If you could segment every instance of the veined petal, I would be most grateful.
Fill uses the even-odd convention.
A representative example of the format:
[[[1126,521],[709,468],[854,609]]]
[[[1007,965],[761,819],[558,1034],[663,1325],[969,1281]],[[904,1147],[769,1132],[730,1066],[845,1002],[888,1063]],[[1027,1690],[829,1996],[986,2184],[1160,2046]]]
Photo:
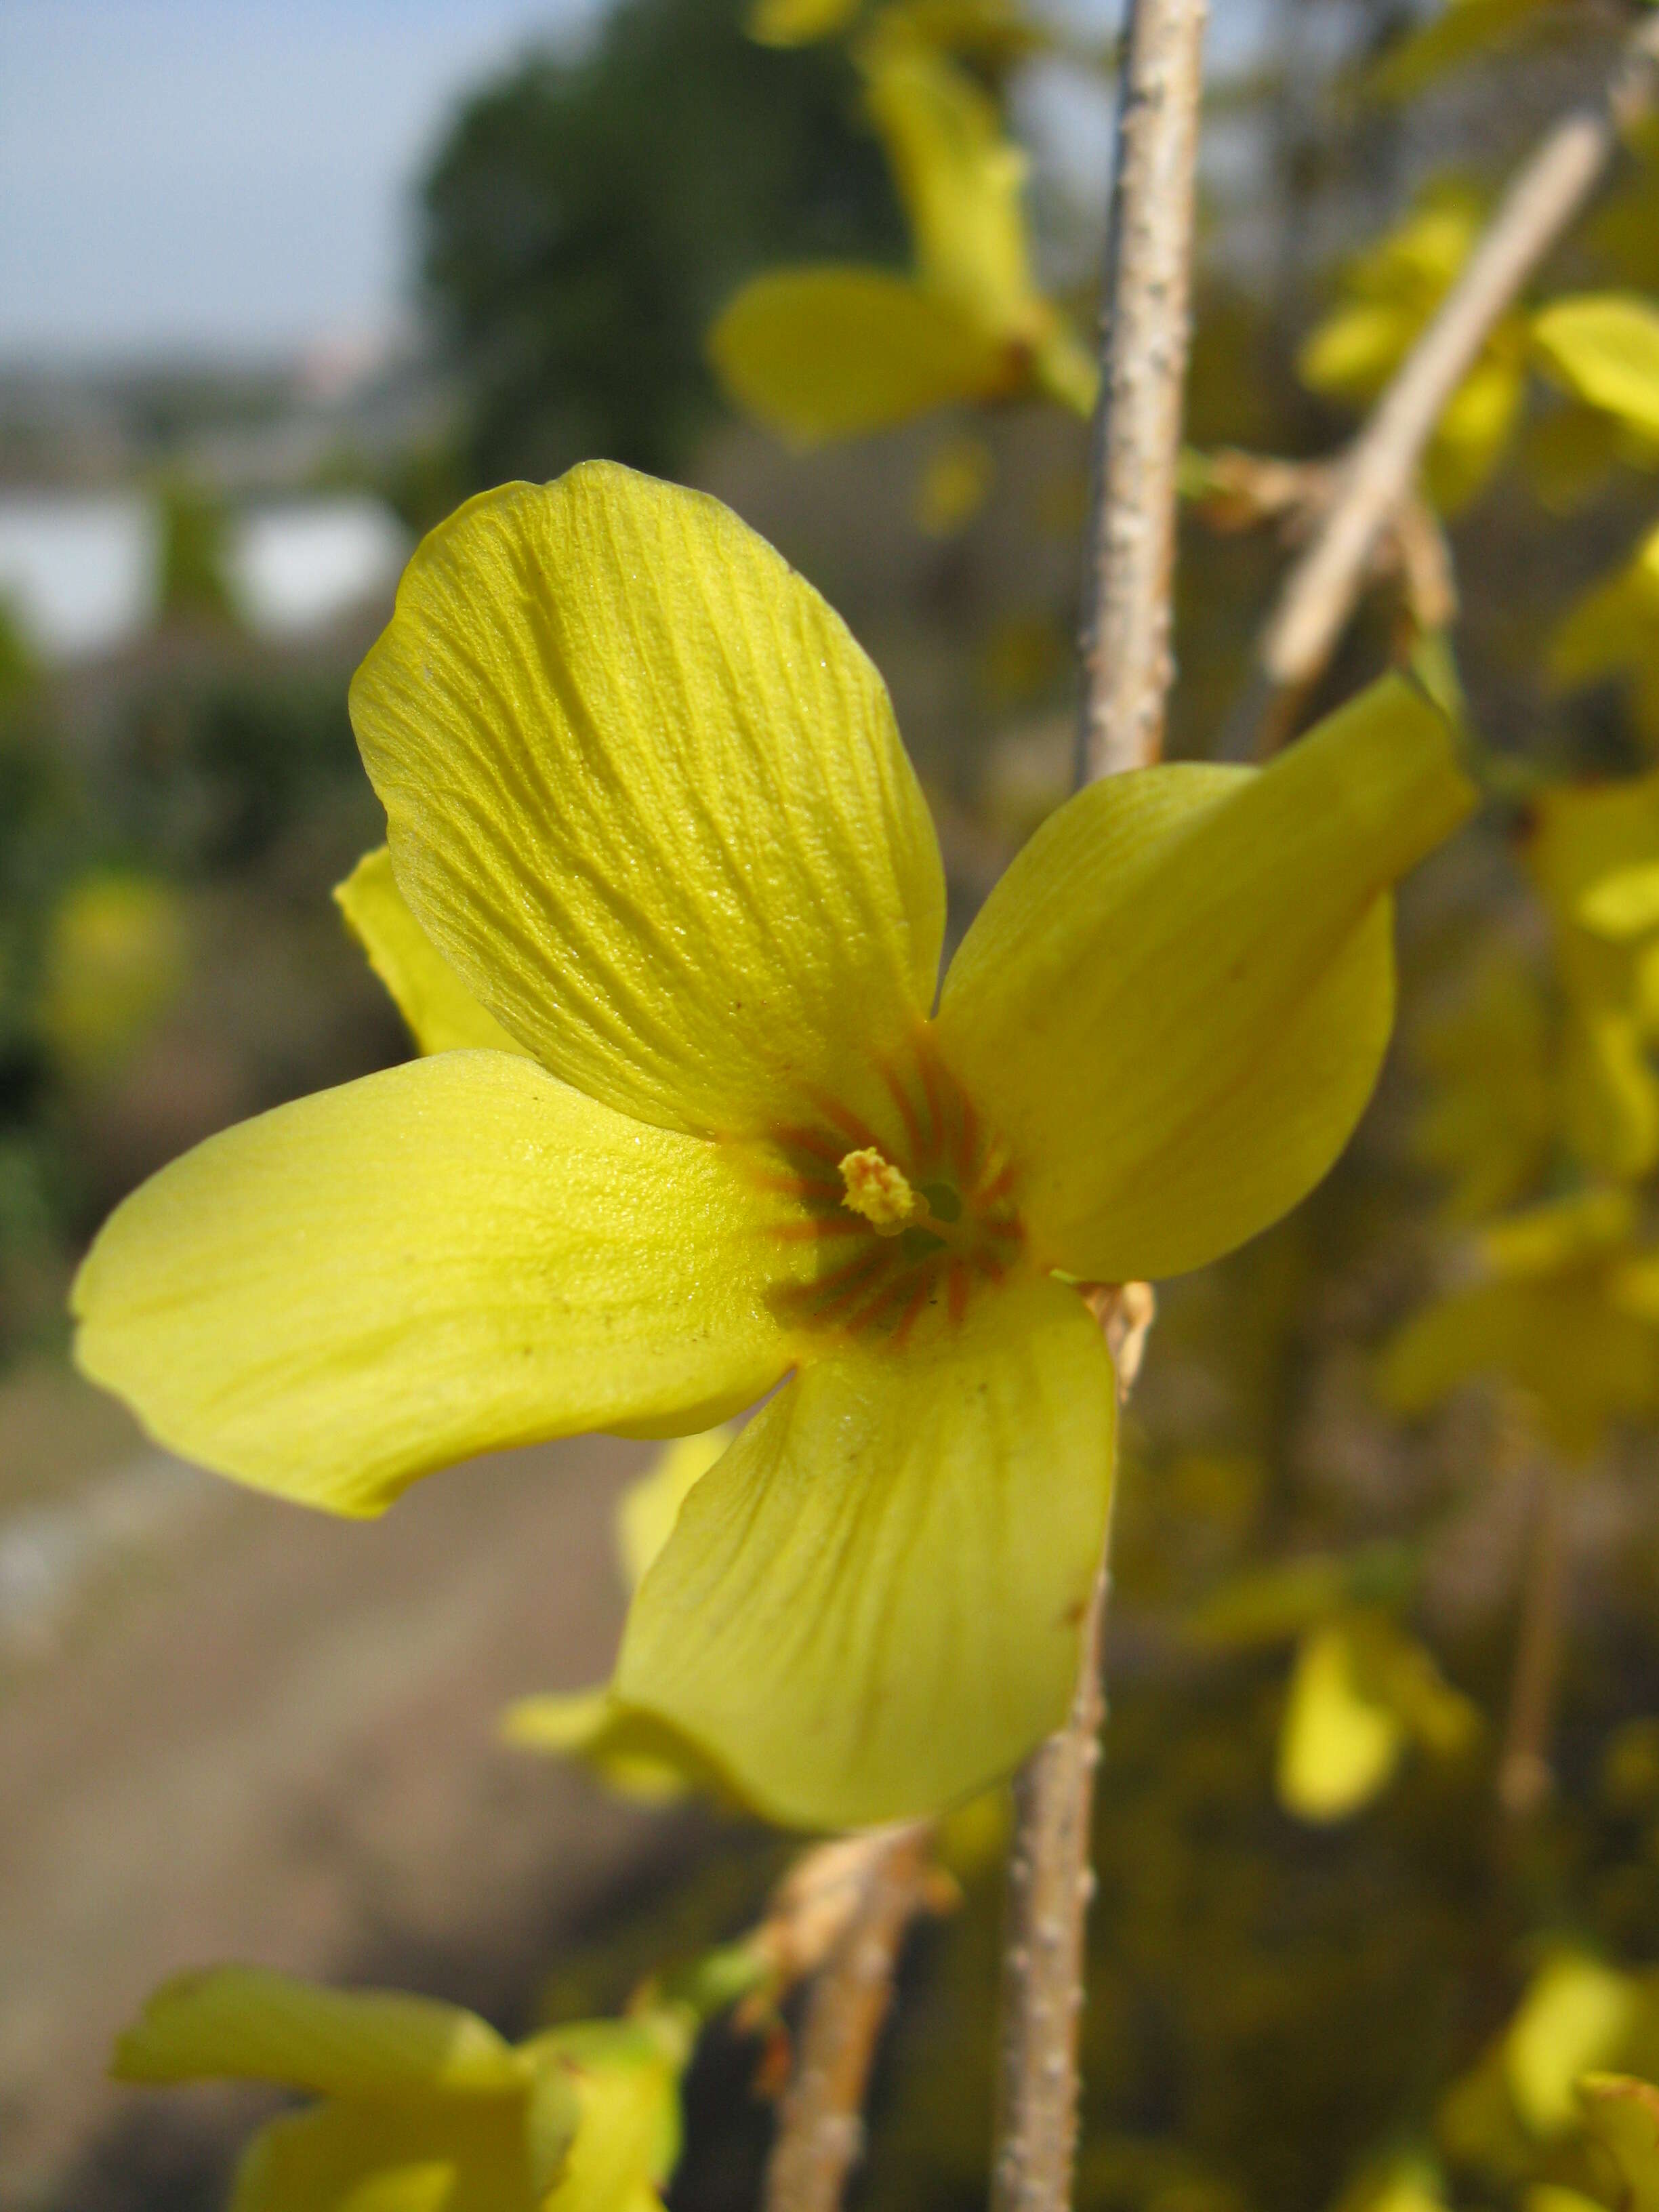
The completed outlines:
[[[708,337],[708,356],[732,401],[776,434],[803,447],[885,429],[951,404],[992,397],[1019,377],[1005,349],[957,305],[905,277],[874,267],[827,265],[769,271],[746,283],[726,306]]]
[[[255,2137],[240,2166],[229,2212],[540,2212],[541,2201],[532,2185],[521,2103],[489,2106],[446,2100],[423,2104],[334,2104],[274,2121]]]
[[[416,1061],[282,1108],[210,1139],[152,1179],[118,1208],[97,1239],[74,1288],[78,1362],[173,1449],[257,1486],[349,1515],[377,1512],[416,1476],[484,1450],[626,1422],[699,1428],[755,1401],[788,1365],[785,1336],[770,1304],[781,1251],[765,1234],[787,1202],[754,1195],[726,1149],[628,1120],[567,1087],[521,1056],[460,1052]]]
[[[614,1684],[619,1697],[679,1728],[731,1775],[744,1797],[778,1820],[835,1828],[938,1810],[1006,1771],[1063,1717],[1077,1664],[1079,1632],[1097,1559],[1110,1482],[1115,1384],[1100,1332],[1074,1291],[1027,1276],[975,1301],[961,1329],[902,1352],[854,1346],[806,1368],[756,1416],[723,1460],[693,1487],[631,1610]]]
[[[483,1048],[520,1054],[525,1048],[477,1002],[421,929],[396,886],[388,848],[383,847],[366,855],[333,893],[350,929],[366,951],[371,968],[386,988],[422,1053],[430,1054],[460,1048]]]
[[[118,2039],[111,2070],[120,2080],[155,2085],[219,2077],[264,2081],[330,2096],[522,2095],[531,2078],[527,2064],[481,2017],[447,2003],[399,1992],[330,1990],[265,1969],[232,1966],[176,1978],[154,1992],[137,2023]]]
[[[393,870],[415,916],[481,1002],[557,1074],[623,1112],[702,1135],[762,1130],[829,1085],[852,1112],[879,1111],[875,1062],[909,1037],[932,999],[943,925],[943,876],[932,825],[878,675],[832,610],[768,544],[713,499],[594,462],[545,487],[515,485],[476,497],[425,540],[404,574],[393,619],[354,679],[351,712],[367,766],[387,811]],[[866,1099],[849,1069],[872,1067]]]
[[[1218,1256],[1286,1212],[1328,1170],[1369,1097],[1390,1030],[1393,986],[1389,886],[1465,817],[1474,794],[1456,765],[1451,729],[1422,695],[1394,678],[1376,686],[1262,771],[1183,764],[1135,772],[1091,787],[1049,818],[1001,879],[958,951],[945,984],[937,1028],[948,1060],[970,1095],[1014,1147],[1022,1212],[1042,1257],[1077,1275],[1112,1281],[1175,1273]]]

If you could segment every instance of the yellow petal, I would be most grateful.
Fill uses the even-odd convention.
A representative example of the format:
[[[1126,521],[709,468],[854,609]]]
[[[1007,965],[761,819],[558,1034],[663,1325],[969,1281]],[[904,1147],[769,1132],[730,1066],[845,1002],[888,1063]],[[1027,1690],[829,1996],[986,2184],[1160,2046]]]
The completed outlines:
[[[1577,2091],[1587,2131],[1607,2149],[1622,2182],[1621,2212],[1659,2212],[1659,2087],[1629,2076],[1591,2072],[1578,2081]]]
[[[766,1214],[725,1150],[615,1115],[521,1057],[477,1052],[420,1060],[283,1108],[211,1139],[155,1176],[118,1208],[94,1244],[73,1292],[82,1370],[125,1399],[161,1442],[252,1485],[345,1513],[375,1512],[417,1475],[483,1451],[629,1420],[696,1427],[750,1402],[775,1381],[789,1358],[768,1297],[776,1275]]]
[[[526,1748],[580,1759],[620,1794],[644,1804],[666,1804],[684,1796],[691,1789],[713,1784],[713,1773],[683,1740],[652,1717],[620,1705],[605,1685],[577,1692],[538,1694],[516,1701],[501,1717],[504,1740]]]
[[[571,2069],[580,2106],[580,2120],[561,2180],[546,2200],[545,2212],[644,2212],[659,2203],[659,2189],[671,2176],[679,2154],[681,2131],[678,2087],[680,2055],[653,2041],[646,2023],[586,2021],[538,2039],[531,2050],[556,2053]]]
[[[259,1968],[227,1967],[177,1978],[155,1991],[138,2022],[118,2039],[111,2070],[124,2081],[159,2084],[218,2077],[264,2081],[325,2094],[349,2096],[520,2095],[530,2079],[527,2066],[485,2021],[453,2006],[404,1993],[331,1990]]]
[[[629,1589],[634,1590],[667,1541],[684,1500],[696,1482],[716,1463],[732,1441],[732,1431],[723,1427],[679,1438],[661,1452],[650,1473],[626,1490],[617,1511],[617,1541]]]
[[[1583,1953],[1568,1952],[1553,1958],[1538,1972],[1505,2035],[1504,2045],[1505,2075],[1519,2115],[1535,2135],[1547,2136],[1565,2132],[1577,2115],[1575,2085],[1582,2073],[1614,2060],[1636,2021],[1641,2003],[1640,1988],[1632,1979]]]
[[[376,975],[385,985],[422,1052],[430,1054],[460,1048],[484,1048],[518,1054],[525,1049],[473,998],[422,932],[402,897],[392,876],[389,850],[384,847],[364,856],[347,879],[336,888],[334,896]]]
[[[1029,337],[1042,313],[1030,278],[1022,202],[1026,161],[1023,151],[1004,136],[997,106],[961,66],[923,42],[902,33],[872,38],[864,52],[867,105],[884,141],[915,239],[919,273],[927,289],[961,308],[987,335],[1008,339]]]
[[[1039,830],[995,889],[958,951],[946,980],[938,1025],[946,1055],[976,1103],[1014,1146],[1024,1214],[1044,1259],[1081,1277],[1115,1281],[1167,1274],[1200,1265],[1253,1235],[1296,1203],[1331,1166],[1367,1101],[1389,1035],[1393,1005],[1389,885],[1466,815],[1474,795],[1456,766],[1451,730],[1422,696],[1400,679],[1386,680],[1261,772],[1182,764],[1114,777],[1075,797]]]
[[[341,2104],[276,2120],[256,2136],[239,2170],[229,2212],[541,2212],[532,2183],[521,2100],[511,2104],[478,2106],[447,2100],[422,2105]]]
[[[1483,358],[1459,387],[1441,416],[1427,459],[1425,480],[1435,505],[1448,514],[1457,513],[1483,489],[1503,457],[1519,417],[1526,387],[1523,362],[1516,352],[1492,352]]]
[[[1407,1732],[1397,1713],[1366,1684],[1351,1625],[1340,1620],[1310,1632],[1298,1647],[1279,1743],[1276,1790],[1286,1809],[1309,1822],[1322,1824],[1345,1819],[1367,1804],[1391,1779],[1406,1746]]]
[[[387,810],[393,871],[416,917],[477,998],[556,1073],[609,1104],[666,1127],[718,1134],[773,1126],[825,1085],[854,1113],[882,1112],[885,1096],[872,1063],[908,1038],[934,990],[945,896],[937,842],[879,677],[836,615],[773,550],[714,500],[595,462],[544,488],[514,485],[477,497],[426,539],[405,571],[393,620],[353,681],[352,715],[371,777]]]
[[[1077,1662],[1078,1628],[1093,1579],[1109,1486],[1115,1384],[1099,1330],[1074,1291],[1029,1277],[974,1303],[960,1328],[902,1352],[854,1348],[806,1369],[757,1415],[726,1455],[692,1491],[630,1613],[615,1682],[622,1698],[663,1717],[706,1749],[753,1804],[784,1823],[836,1828],[940,1809],[1007,1771],[1063,1717]]]
[[[1659,858],[1609,872],[1584,894],[1578,904],[1578,919],[1586,928],[1616,940],[1645,936],[1659,930]]]
[[[1579,1276],[1558,1280],[1502,1279],[1474,1285],[1438,1300],[1413,1318],[1388,1345],[1377,1376],[1381,1395],[1395,1411],[1409,1416],[1428,1412],[1462,1383],[1476,1378],[1502,1380],[1525,1395],[1559,1452],[1580,1459],[1599,1449],[1610,1420],[1648,1418],[1659,1409],[1659,1335],[1645,1320],[1620,1310]]]
[[[1009,385],[1012,369],[1004,350],[957,305],[903,277],[873,267],[825,265],[773,270],[750,281],[729,301],[708,337],[710,360],[725,390],[736,404],[776,434],[802,447],[883,430],[952,404],[991,397]]]
[[[1557,300],[1534,318],[1533,332],[1538,347],[1562,380],[1581,398],[1609,413],[1644,438],[1659,440],[1659,306],[1636,295],[1609,293]]]
[[[1640,945],[1585,926],[1584,904],[1611,874],[1649,863],[1659,850],[1659,772],[1625,781],[1547,789],[1534,802],[1525,860],[1554,926],[1558,969],[1569,1006],[1563,1076],[1569,1135],[1589,1166],[1624,1178],[1644,1172],[1659,1155],[1659,1085],[1646,1054],[1641,1006]]]
[[[1634,1195],[1624,1188],[1591,1188],[1564,1199],[1540,1203],[1486,1226],[1476,1242],[1482,1266],[1491,1274],[1515,1279],[1535,1279],[1554,1274],[1615,1251],[1630,1239],[1637,1224]]]
[[[1380,388],[1409,349],[1423,319],[1412,305],[1395,301],[1359,300],[1339,309],[1314,330],[1297,358],[1297,374],[1311,390],[1363,400]]]

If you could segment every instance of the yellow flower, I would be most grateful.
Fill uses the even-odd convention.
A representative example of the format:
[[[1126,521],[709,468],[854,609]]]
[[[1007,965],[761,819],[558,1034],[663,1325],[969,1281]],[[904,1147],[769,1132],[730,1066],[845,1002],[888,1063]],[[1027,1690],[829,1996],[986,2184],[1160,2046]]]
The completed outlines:
[[[1480,1729],[1480,1710],[1445,1680],[1431,1653],[1379,1607],[1352,1607],[1310,1629],[1298,1643],[1278,1747],[1275,1787],[1285,1809],[1311,1823],[1325,1825],[1346,1819],[1373,1801],[1392,1780],[1413,1742],[1437,1757],[1452,1757],[1466,1747]]]
[[[1115,1385],[1102,1334],[1077,1286],[1191,1269],[1244,1240],[1295,1204],[1331,1165],[1369,1097],[1392,1022],[1389,884],[1463,817],[1473,800],[1445,721],[1406,683],[1382,684],[1263,770],[1170,765],[1095,786],[1052,815],[999,884],[936,991],[945,901],[939,847],[878,673],[819,596],[717,501],[593,463],[547,487],[514,486],[476,498],[423,543],[351,694],[359,744],[388,815],[392,873],[430,954],[524,1049],[447,1051],[281,1109],[209,1140],[125,1201],[96,1242],[76,1287],[79,1360],[177,1449],[256,1486],[343,1513],[374,1513],[419,1474],[490,1449],[590,1429],[685,1434],[768,1399],[687,1499],[632,1606],[614,1685],[618,1699],[684,1734],[768,1814],[804,1825],[848,1826],[937,1808],[1001,1775],[1064,1713],[1108,1502]],[[850,1162],[873,1150],[917,1202],[896,1236],[848,1204]]]
[[[1553,926],[1557,967],[1566,1011],[1561,1052],[1562,1119],[1568,1139],[1584,1164],[1599,1175],[1623,1177],[1644,1175],[1659,1158],[1659,1082],[1650,1054],[1659,1023],[1659,770],[1621,782],[1548,788],[1534,801],[1525,861]]]
[[[1549,659],[1550,676],[1563,689],[1575,688],[1610,678],[1623,678],[1631,687],[1632,711],[1638,731],[1650,749],[1659,750],[1659,529],[1655,529],[1625,566],[1591,586],[1571,607],[1552,640]]]
[[[1649,2081],[1621,2075],[1591,2073],[1581,2077],[1577,2087],[1586,2134],[1602,2147],[1616,2172],[1617,2185],[1613,2194],[1622,2212],[1659,2212],[1659,2088]]]
[[[160,2086],[216,2077],[272,2082],[315,2096],[315,2106],[269,2123],[251,2142],[240,2166],[230,2212],[653,2212],[679,2153],[678,2081],[693,2039],[690,2016],[676,2008],[625,2021],[574,2023],[510,2046],[481,2018],[446,2003],[392,1992],[329,1990],[261,1969],[230,1967],[180,1978],[156,1991],[137,2023],[118,2039],[112,2071],[122,2081]]]
[[[779,434],[804,445],[885,428],[951,403],[1000,400],[1038,388],[1087,416],[1094,405],[1094,365],[1033,279],[1022,201],[1026,158],[1003,134],[996,106],[964,69],[896,21],[866,40],[861,58],[869,111],[886,149],[916,246],[915,276],[860,264],[829,264],[769,270],[744,286],[723,310],[708,337],[711,361],[734,402]]]
[[[1410,216],[1394,231],[1346,264],[1340,282],[1346,299],[1310,337],[1298,360],[1299,374],[1310,388],[1335,397],[1366,402],[1382,390],[1426,327],[1465,262],[1482,228],[1483,213],[1478,197],[1456,181],[1444,181],[1425,193]],[[1486,483],[1500,459],[1519,415],[1525,385],[1526,325],[1520,316],[1502,319],[1440,417],[1425,462],[1425,479],[1431,498],[1448,513],[1467,504]]]
[[[1553,301],[1534,318],[1531,333],[1539,352],[1560,380],[1582,400],[1612,416],[1632,441],[1631,458],[1651,465],[1659,456],[1659,304],[1634,293],[1573,295]]]
[[[93,872],[70,886],[51,918],[46,948],[38,1024],[49,1046],[73,1073],[89,1079],[118,1070],[167,1012],[183,985],[187,961],[187,935],[183,906],[176,892],[160,880],[122,872]]]
[[[1413,1156],[1447,1177],[1449,1186],[1443,1211],[1455,1222],[1468,1224],[1527,1197],[1547,1164],[1558,1132],[1559,1098],[1547,1012],[1539,984],[1521,960],[1492,946],[1482,956],[1457,1004],[1423,1027],[1416,1041],[1416,1056],[1429,1082],[1429,1095],[1412,1128]]]
[[[1625,1189],[1605,1189],[1537,1206],[1492,1226],[1476,1242],[1477,1276],[1429,1305],[1403,1327],[1385,1351],[1380,1379],[1383,1395],[1398,1412],[1425,1413],[1463,1382],[1477,1377],[1502,1378],[1531,1404],[1550,1442],[1568,1458],[1583,1458],[1599,1449],[1610,1421],[1659,1416],[1659,1255],[1636,1245],[1634,1201]]]

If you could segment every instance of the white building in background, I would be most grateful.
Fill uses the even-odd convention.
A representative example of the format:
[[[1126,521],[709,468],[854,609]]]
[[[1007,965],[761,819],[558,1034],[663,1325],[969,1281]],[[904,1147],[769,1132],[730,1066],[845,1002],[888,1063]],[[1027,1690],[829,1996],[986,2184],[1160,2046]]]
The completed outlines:
[[[0,599],[44,659],[58,664],[107,653],[137,639],[154,623],[158,605],[161,529],[160,502],[141,493],[0,492]],[[292,495],[245,508],[231,521],[227,551],[228,580],[241,615],[255,635],[290,641],[328,624],[361,605],[389,597],[413,541],[386,502],[368,495]]]

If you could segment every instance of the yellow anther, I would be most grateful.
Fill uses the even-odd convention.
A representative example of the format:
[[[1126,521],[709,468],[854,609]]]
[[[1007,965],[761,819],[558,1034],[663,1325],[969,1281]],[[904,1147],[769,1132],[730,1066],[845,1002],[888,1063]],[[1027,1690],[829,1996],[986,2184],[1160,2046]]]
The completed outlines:
[[[910,1224],[928,1215],[927,1201],[915,1192],[902,1171],[873,1146],[848,1152],[838,1164],[845,1190],[844,1205],[866,1220],[879,1236],[895,1237]]]

